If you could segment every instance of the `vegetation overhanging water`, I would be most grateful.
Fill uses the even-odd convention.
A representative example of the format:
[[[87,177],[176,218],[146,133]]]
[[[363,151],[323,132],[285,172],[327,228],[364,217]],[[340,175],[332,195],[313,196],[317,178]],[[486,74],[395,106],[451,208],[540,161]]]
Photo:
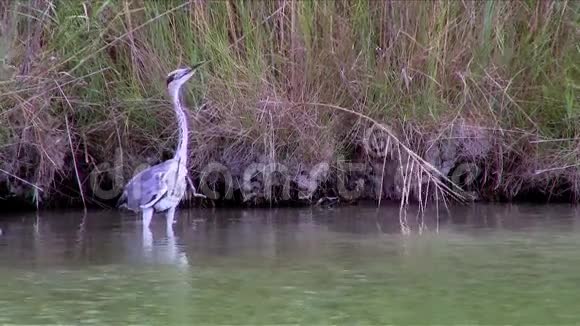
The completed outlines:
[[[210,59],[185,96],[190,105],[190,174],[199,191],[215,196],[213,204],[229,203],[251,205],[291,202],[314,203],[326,198],[397,200],[408,197],[422,201],[441,197],[441,187],[455,181],[467,199],[502,200],[538,198],[577,201],[580,187],[578,179],[580,56],[578,48],[580,5],[578,1],[265,1],[247,2],[225,1],[30,1],[0,2],[0,201],[48,206],[110,205],[119,194],[122,185],[138,168],[165,159],[174,145],[175,124],[164,90],[164,75],[178,66]]]

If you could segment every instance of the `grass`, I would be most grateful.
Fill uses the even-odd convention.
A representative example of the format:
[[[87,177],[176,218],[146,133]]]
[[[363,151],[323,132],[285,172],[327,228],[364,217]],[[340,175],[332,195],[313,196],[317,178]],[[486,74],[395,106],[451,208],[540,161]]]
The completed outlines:
[[[175,123],[164,89],[164,75],[180,65],[211,59],[188,88],[187,98],[191,115],[191,175],[199,180],[206,164],[216,161],[228,167],[239,182],[243,168],[257,162],[279,162],[290,168],[289,175],[297,176],[321,162],[336,162],[340,158],[377,167],[364,178],[380,177],[381,182],[367,182],[366,191],[397,199],[412,190],[418,198],[423,172],[433,176],[434,171],[418,170],[411,184],[400,185],[410,155],[400,155],[400,148],[407,148],[442,171],[444,165],[457,166],[465,162],[479,166],[481,172],[469,189],[484,199],[513,199],[532,193],[576,201],[580,191],[578,167],[580,60],[579,35],[580,7],[577,1],[444,1],[422,2],[353,0],[349,1],[143,1],[100,0],[91,2],[34,0],[0,4],[0,125],[0,180],[4,194],[31,198],[31,188],[14,176],[44,189],[40,197],[50,203],[65,198],[79,200],[83,193],[92,204],[100,201],[90,194],[89,173],[121,151],[125,164],[125,175],[142,162],[155,163],[169,155],[174,144]],[[365,131],[372,127],[374,120],[393,133],[382,137],[399,143],[378,156],[362,151]],[[335,191],[331,181],[338,172],[338,164],[331,163],[332,174],[314,197],[331,196]],[[392,171],[385,171],[388,161],[399,162]],[[382,189],[386,181],[396,184],[392,190]],[[453,168],[443,174],[453,177]]]

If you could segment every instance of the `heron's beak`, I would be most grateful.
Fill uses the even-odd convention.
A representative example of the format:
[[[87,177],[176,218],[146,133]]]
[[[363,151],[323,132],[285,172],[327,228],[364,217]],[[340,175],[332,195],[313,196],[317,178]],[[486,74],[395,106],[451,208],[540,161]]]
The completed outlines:
[[[195,70],[201,66],[209,62],[211,60],[205,60],[207,61],[203,61],[193,65],[191,69],[194,70]]]

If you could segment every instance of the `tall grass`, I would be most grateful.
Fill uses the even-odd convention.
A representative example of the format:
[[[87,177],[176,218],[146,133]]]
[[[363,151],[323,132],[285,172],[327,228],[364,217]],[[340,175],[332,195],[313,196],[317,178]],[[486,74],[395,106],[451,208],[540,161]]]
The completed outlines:
[[[454,167],[466,161],[482,169],[473,190],[490,199],[512,198],[531,192],[571,196],[580,194],[578,163],[579,148],[580,6],[577,1],[386,1],[364,0],[340,1],[170,1],[122,0],[71,1],[32,0],[0,3],[0,182],[6,185],[5,193],[38,197],[37,187],[43,188],[45,196],[79,197],[82,191],[75,184],[75,165],[82,185],[88,189],[88,173],[121,150],[126,162],[156,162],[167,156],[175,142],[173,116],[164,91],[164,75],[178,66],[210,59],[186,94],[191,110],[191,172],[195,177],[208,162],[219,161],[235,172],[254,162],[283,162],[294,176],[322,161],[336,162],[340,157],[371,164],[375,159],[359,151],[368,121],[341,111],[323,109],[310,103],[323,103],[345,108],[388,125],[407,146],[442,166],[447,159]],[[432,151],[446,152],[451,143],[454,155],[446,159]],[[394,152],[388,160],[402,160]],[[380,158],[384,175],[386,158]]]

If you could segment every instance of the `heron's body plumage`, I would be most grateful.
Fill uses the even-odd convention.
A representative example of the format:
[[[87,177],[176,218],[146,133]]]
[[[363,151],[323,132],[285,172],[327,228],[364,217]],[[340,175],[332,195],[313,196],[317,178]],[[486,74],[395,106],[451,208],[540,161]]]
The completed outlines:
[[[134,212],[140,212],[144,208],[153,207],[156,212],[162,212],[173,206],[177,206],[185,193],[186,185],[186,167],[182,163],[180,167],[177,159],[171,159],[150,167],[136,174],[126,185],[119,204]]]
[[[185,193],[186,189],[186,168],[183,164],[182,166],[178,167],[179,173],[173,172],[166,175],[164,181],[167,186],[167,190],[153,205],[154,209],[158,212],[162,212],[174,207],[178,206]]]

